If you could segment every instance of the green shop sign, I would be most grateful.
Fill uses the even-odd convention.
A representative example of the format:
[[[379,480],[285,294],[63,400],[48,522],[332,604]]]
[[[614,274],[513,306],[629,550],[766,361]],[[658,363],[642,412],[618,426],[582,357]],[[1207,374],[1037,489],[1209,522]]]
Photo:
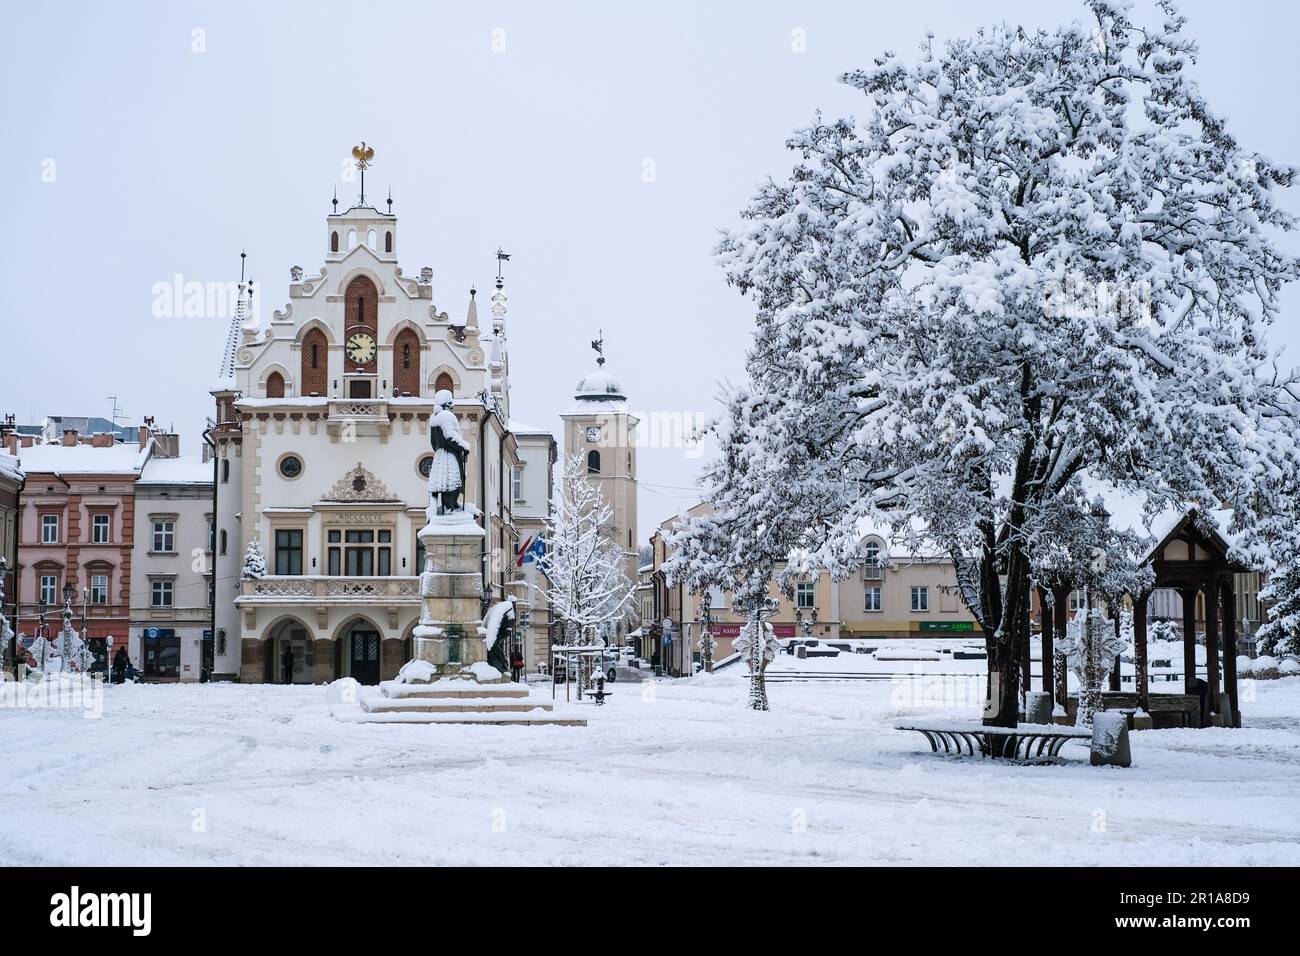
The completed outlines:
[[[946,621],[944,622],[920,622],[920,631],[931,633],[947,633],[974,632],[974,622],[968,621]]]

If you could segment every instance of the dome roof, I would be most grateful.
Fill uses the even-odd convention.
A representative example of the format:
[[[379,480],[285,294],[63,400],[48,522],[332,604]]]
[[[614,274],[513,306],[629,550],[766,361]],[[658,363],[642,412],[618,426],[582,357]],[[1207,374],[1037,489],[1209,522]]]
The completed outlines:
[[[602,364],[579,381],[575,390],[575,398],[580,400],[603,401],[620,401],[626,399],[621,386],[609,371]]]

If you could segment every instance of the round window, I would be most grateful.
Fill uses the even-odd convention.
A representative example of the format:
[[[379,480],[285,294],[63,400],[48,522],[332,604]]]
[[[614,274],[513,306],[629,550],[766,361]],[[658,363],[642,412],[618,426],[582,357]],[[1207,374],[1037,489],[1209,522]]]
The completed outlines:
[[[282,476],[289,479],[295,478],[299,476],[303,467],[301,459],[293,455],[287,455],[280,460],[279,466],[279,470]]]
[[[417,466],[419,472],[422,477],[427,478],[431,471],[433,455],[425,455],[419,459]]]

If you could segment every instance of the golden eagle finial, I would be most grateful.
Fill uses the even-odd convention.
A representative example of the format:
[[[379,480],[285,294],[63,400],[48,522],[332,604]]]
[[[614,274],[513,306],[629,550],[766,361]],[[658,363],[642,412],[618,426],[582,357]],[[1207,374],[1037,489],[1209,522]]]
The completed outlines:
[[[368,147],[363,140],[359,146],[353,147],[352,154],[356,161],[357,168],[363,170],[369,166],[373,160],[374,152],[373,148]]]

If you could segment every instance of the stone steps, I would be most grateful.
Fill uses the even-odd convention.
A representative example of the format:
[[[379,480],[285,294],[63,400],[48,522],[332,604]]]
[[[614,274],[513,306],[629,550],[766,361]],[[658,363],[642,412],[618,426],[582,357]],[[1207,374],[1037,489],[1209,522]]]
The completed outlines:
[[[539,710],[550,713],[553,709],[552,704],[471,698],[460,698],[437,700],[407,698],[394,700],[386,698],[363,699],[361,701],[362,708],[368,712],[483,713],[526,713]]]
[[[402,684],[400,685],[380,686],[380,692],[384,697],[395,700],[414,699],[494,699],[507,700],[528,698],[530,693],[529,689],[515,686],[496,688],[489,684],[485,685],[472,684],[464,689],[450,688],[441,688],[434,685]]]

